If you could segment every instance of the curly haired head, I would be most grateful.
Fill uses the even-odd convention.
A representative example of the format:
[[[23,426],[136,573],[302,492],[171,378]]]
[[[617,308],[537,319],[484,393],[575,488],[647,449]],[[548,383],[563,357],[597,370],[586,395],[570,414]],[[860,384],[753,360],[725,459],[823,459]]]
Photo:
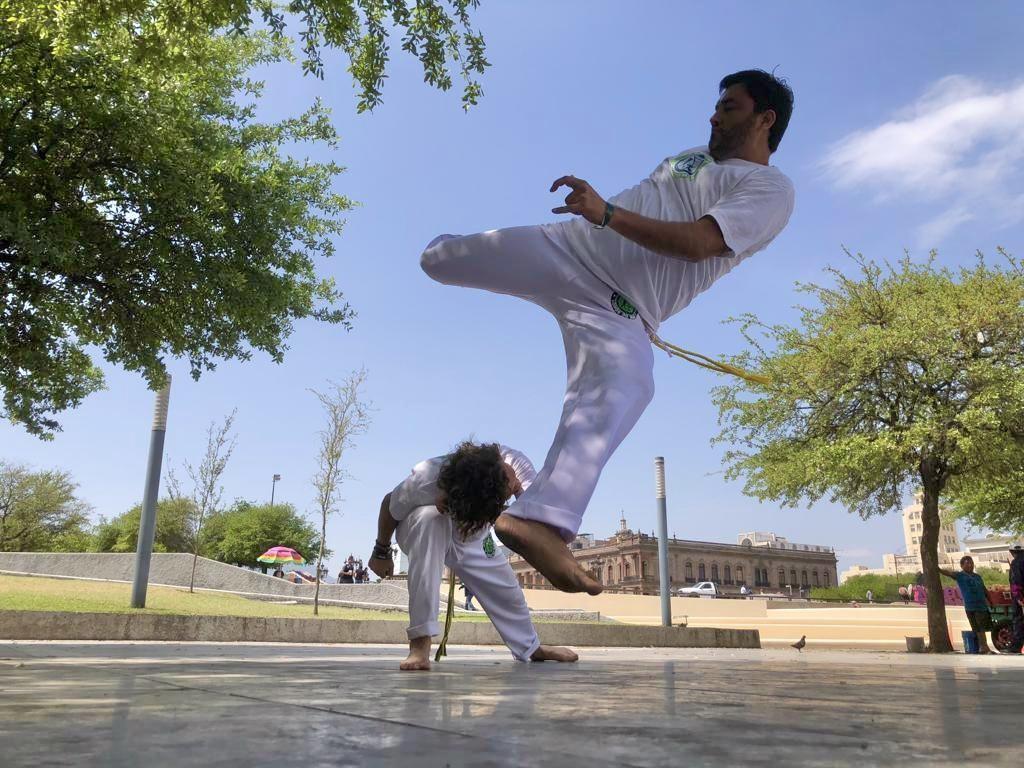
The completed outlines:
[[[460,534],[467,537],[493,523],[504,509],[511,492],[504,462],[498,444],[477,444],[471,441],[465,441],[447,455],[439,473],[438,486],[443,498],[442,504],[444,513],[451,517]]]

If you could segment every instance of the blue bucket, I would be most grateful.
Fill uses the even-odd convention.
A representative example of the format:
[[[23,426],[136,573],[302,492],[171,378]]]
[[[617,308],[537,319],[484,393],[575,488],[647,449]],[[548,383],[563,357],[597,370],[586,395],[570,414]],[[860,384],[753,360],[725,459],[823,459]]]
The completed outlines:
[[[979,648],[976,633],[972,631],[963,631],[962,636],[964,649],[964,653],[969,654],[979,654]]]

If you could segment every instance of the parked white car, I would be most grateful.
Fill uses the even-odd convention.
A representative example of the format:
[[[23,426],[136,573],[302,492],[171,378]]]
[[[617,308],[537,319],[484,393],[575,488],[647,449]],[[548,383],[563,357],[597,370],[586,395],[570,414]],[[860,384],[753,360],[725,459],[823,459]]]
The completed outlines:
[[[697,583],[695,586],[680,588],[677,593],[679,596],[690,597],[705,597],[714,598],[718,597],[720,593],[714,582],[706,581]]]

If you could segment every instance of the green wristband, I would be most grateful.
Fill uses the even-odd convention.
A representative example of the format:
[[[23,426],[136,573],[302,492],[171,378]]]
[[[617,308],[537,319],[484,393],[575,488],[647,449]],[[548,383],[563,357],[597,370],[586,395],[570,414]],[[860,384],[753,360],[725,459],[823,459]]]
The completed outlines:
[[[611,221],[615,211],[615,206],[609,202],[606,202],[604,215],[602,221],[599,225],[592,225],[596,229],[605,229]]]

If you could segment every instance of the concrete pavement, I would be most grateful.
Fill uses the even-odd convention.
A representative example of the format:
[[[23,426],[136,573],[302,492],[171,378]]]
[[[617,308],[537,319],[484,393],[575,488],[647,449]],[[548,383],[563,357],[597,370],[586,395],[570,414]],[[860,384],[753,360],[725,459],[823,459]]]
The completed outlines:
[[[517,664],[501,649],[461,646],[429,673],[400,673],[396,666],[405,653],[402,646],[333,646],[142,643],[0,642],[0,741],[4,766],[233,766],[240,765],[477,766],[854,765],[1020,765],[1024,657],[941,656],[828,651],[685,649],[582,649],[578,665]]]

